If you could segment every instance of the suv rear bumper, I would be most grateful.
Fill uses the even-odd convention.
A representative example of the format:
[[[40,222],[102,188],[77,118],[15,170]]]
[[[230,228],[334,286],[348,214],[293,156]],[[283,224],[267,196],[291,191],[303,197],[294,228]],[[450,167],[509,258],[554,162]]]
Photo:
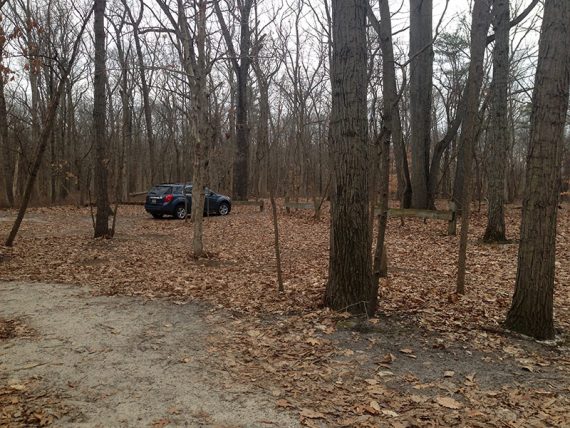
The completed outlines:
[[[161,205],[163,204],[151,204],[145,203],[144,207],[146,212],[153,214],[174,215],[175,207],[171,204]]]

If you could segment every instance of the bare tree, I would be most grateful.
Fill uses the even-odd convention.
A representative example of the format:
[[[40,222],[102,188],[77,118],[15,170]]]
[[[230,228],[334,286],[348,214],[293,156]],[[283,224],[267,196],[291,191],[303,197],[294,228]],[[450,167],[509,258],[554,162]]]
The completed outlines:
[[[113,25],[115,32],[115,42],[117,49],[118,60],[121,72],[120,73],[119,83],[122,113],[121,118],[121,145],[118,158],[119,169],[116,184],[116,192],[118,200],[127,201],[129,190],[128,175],[128,162],[129,150],[132,144],[133,131],[131,102],[133,87],[129,80],[129,64],[128,59],[130,50],[130,46],[125,47],[123,39],[123,30],[125,23],[125,12],[119,16],[119,23],[109,22]]]
[[[200,0],[196,1],[196,40],[192,37],[190,25],[186,13],[183,0],[177,0],[177,15],[176,19],[167,4],[162,0],[156,0],[159,5],[168,18],[179,42],[179,53],[191,97],[190,124],[192,141],[194,145],[192,201],[193,241],[193,257],[199,257],[203,255],[203,217],[205,193],[204,184],[205,184],[208,147],[212,135],[209,116],[208,91],[208,76],[211,66],[207,56],[206,48],[207,0]]]
[[[371,259],[371,235],[369,213],[367,126],[367,59],[366,36],[366,0],[332,0],[333,48],[331,70],[332,106],[330,125],[330,151],[332,167],[331,204],[331,226],[329,276],[325,294],[325,304],[336,310],[345,310],[355,314],[371,314],[376,307],[377,297],[374,293]]]
[[[233,185],[233,195],[236,199],[247,200],[248,196],[249,150],[248,95],[248,74],[251,61],[250,55],[251,43],[251,31],[249,21],[254,0],[244,0],[237,3],[239,11],[240,22],[239,57],[236,51],[232,38],[218,1],[213,2],[230,57],[231,62],[237,81],[236,126],[236,140],[237,148],[234,160]]]
[[[129,6],[127,0],[121,0],[129,18],[129,24],[132,26],[140,78],[141,89],[143,100],[143,106],[146,130],[149,158],[150,181],[153,185],[156,178],[156,169],[157,165],[155,153],[155,146],[150,98],[150,89],[147,77],[141,40],[140,27],[144,11],[144,2],[141,0],[139,8],[139,16],[135,19]]]
[[[8,68],[3,65],[4,59],[4,49],[6,45],[7,37],[3,26],[0,22],[0,139],[2,162],[3,173],[2,176],[6,199],[9,206],[14,206],[13,178],[14,170],[13,160],[8,139],[8,116],[5,93],[5,84],[9,77],[10,73]]]
[[[518,256],[518,266],[513,301],[505,322],[506,328],[540,339],[552,339],[555,335],[553,312],[556,234],[564,127],[567,115],[570,79],[570,55],[568,49],[570,42],[570,32],[568,26],[570,19],[570,2],[563,0],[548,0],[545,5],[539,50],[538,67],[536,72],[531,119],[530,142],[527,160],[526,183],[524,194],[520,242]]]
[[[432,19],[433,7],[432,0],[410,0],[410,54],[411,58],[410,73],[411,135],[410,139],[412,158],[411,182],[412,186],[412,207],[417,208],[428,208],[428,189],[429,163],[431,140],[431,119],[433,63],[432,32]]]
[[[370,7],[368,7],[368,16],[380,39],[382,54],[383,100],[383,107],[382,114],[383,124],[382,129],[378,137],[381,155],[380,200],[380,211],[373,270],[374,274],[374,287],[378,287],[380,277],[387,274],[386,269],[386,263],[387,257],[385,245],[385,237],[388,215],[389,192],[390,140],[394,139],[394,152],[399,151],[402,137],[401,125],[398,108],[399,98],[397,88],[392,36],[391,14],[388,0],[380,0],[380,11],[381,21],[378,22]]]
[[[494,0],[493,15],[495,34],[495,44],[493,52],[493,80],[491,88],[491,149],[489,154],[488,211],[488,220],[483,239],[486,242],[504,242],[506,238],[504,211],[504,205],[506,162],[509,126],[507,117],[508,111],[509,61],[509,26],[510,12],[508,0]]]
[[[93,122],[95,145],[95,191],[97,211],[95,224],[94,237],[105,237],[109,236],[109,231],[108,218],[110,214],[110,210],[108,196],[108,160],[106,157],[106,106],[107,100],[105,87],[107,78],[106,67],[105,16],[106,0],[94,0],[94,7],[95,60],[94,61],[95,68],[93,88],[94,92]]]
[[[465,293],[465,276],[467,243],[470,215],[470,194],[472,167],[472,155],[478,132],[480,92],[483,80],[483,66],[487,34],[491,19],[491,0],[475,0],[473,7],[471,33],[471,40],[469,74],[464,94],[465,100],[465,115],[460,142],[465,151],[465,156],[462,209],[462,215],[458,264],[457,292],[461,294]]]
[[[269,133],[270,110],[269,97],[269,85],[271,80],[279,69],[279,64],[271,70],[267,71],[263,70],[259,60],[259,53],[262,47],[264,37],[259,37],[256,41],[252,63],[259,88],[259,107],[260,113],[257,136],[257,142],[262,159],[268,159],[270,154]],[[284,289],[282,270],[281,253],[280,245],[277,206],[275,196],[276,178],[274,177],[275,173],[269,170],[268,184],[272,215],[274,235],[274,248],[276,260],[278,291],[283,293]]]

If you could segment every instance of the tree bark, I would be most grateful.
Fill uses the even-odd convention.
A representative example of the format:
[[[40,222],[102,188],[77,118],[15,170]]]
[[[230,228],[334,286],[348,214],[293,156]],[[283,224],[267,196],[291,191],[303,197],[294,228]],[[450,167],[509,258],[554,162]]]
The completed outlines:
[[[4,72],[0,70],[0,142],[2,150],[2,162],[5,193],[7,202],[10,207],[14,206],[15,201],[13,189],[14,183],[14,167],[13,158],[8,139],[9,138],[8,127],[7,109],[6,105],[5,92]],[[4,48],[0,47],[0,52]],[[0,53],[0,63],[2,54]]]
[[[486,44],[485,42],[491,19],[490,9],[492,0],[475,0],[474,4],[471,31],[471,39],[469,75],[465,94],[466,110],[461,136],[460,145],[464,148],[465,154],[463,189],[462,212],[459,253],[458,262],[457,293],[464,294],[465,288],[466,256],[470,214],[471,185],[473,150],[477,137],[479,114],[479,101],[484,72],[483,67]]]
[[[237,85],[236,92],[236,150],[234,159],[233,178],[233,197],[238,200],[248,200],[249,148],[248,98],[248,74],[251,61],[250,55],[251,43],[251,33],[249,23],[249,19],[254,0],[245,0],[239,3],[240,15],[240,46],[239,59],[234,47],[232,38],[224,18],[218,2],[214,2],[215,9],[229,53],[233,69],[236,76]]]
[[[381,130],[378,143],[381,145],[380,168],[381,175],[380,180],[380,214],[378,218],[378,228],[373,267],[375,295],[378,291],[380,277],[387,275],[385,269],[387,257],[385,243],[385,238],[388,216],[389,191],[390,139],[394,137],[394,151],[398,150],[396,139],[401,138],[401,123],[398,113],[398,98],[394,60],[392,36],[391,16],[388,0],[380,0],[380,12],[381,20],[377,28],[382,54],[383,100],[383,129]],[[370,17],[371,11],[369,7],[368,12]]]
[[[398,195],[401,208],[409,208],[411,204],[412,189],[406,150],[405,146],[399,107],[399,96],[397,88],[394,53],[393,50],[391,18],[389,4],[380,0],[380,7],[381,23],[377,20],[370,5],[366,8],[370,22],[380,39],[383,58],[383,68],[384,100],[387,102],[386,96],[390,98],[390,115],[389,124],[390,136],[388,136],[388,140],[392,139],[397,172],[397,177]],[[386,116],[384,120],[386,123]]]
[[[198,53],[194,69],[193,81],[191,82],[193,102],[192,111],[194,133],[194,156],[192,204],[193,238],[192,244],[194,257],[200,257],[204,254],[203,243],[203,217],[205,197],[205,189],[206,169],[210,132],[208,112],[206,57],[206,0],[200,0],[198,7],[197,32],[196,45]]]
[[[122,109],[121,126],[121,146],[119,151],[120,155],[118,160],[119,166],[119,172],[116,183],[117,187],[117,197],[123,201],[127,201],[129,196],[128,175],[128,167],[129,149],[131,145],[133,131],[132,126],[132,115],[130,102],[132,90],[129,84],[128,68],[129,66],[121,38],[123,25],[124,21],[120,21],[119,26],[115,26],[118,57],[119,63],[121,67],[120,83],[120,93]]]
[[[105,34],[105,16],[106,0],[95,0],[94,5],[94,14],[95,56],[94,63],[95,67],[94,80],[94,99],[93,120],[95,144],[95,178],[94,183],[97,209],[96,214],[94,237],[109,237],[109,232],[108,219],[110,212],[108,196],[108,161],[106,158],[106,88],[106,57]]]
[[[412,207],[424,209],[428,208],[428,189],[431,129],[432,93],[433,63],[432,32],[432,0],[410,0],[410,55],[412,59],[410,66],[410,73],[411,137],[412,169],[411,179],[412,189]]]
[[[333,57],[331,67],[332,104],[330,126],[330,144],[332,169],[331,208],[331,228],[329,276],[324,299],[325,304],[332,309],[348,311],[354,314],[371,315],[376,306],[377,296],[373,294],[373,281],[371,265],[371,234],[369,218],[367,125],[367,59],[366,36],[366,0],[332,0],[333,29]]]
[[[505,322],[506,328],[540,339],[552,339],[555,335],[553,308],[555,269],[555,253],[557,214],[560,185],[564,127],[567,114],[570,79],[570,57],[568,49],[570,42],[570,32],[568,26],[570,19],[570,3],[566,0],[547,0],[545,6],[540,41],[531,119],[530,142],[527,159],[526,182],[523,204],[521,234],[518,256],[518,266],[513,301]]]
[[[493,54],[493,80],[491,88],[491,140],[488,167],[488,216],[486,229],[483,238],[484,242],[506,242],[506,234],[504,210],[505,178],[508,143],[508,106],[509,52],[509,27],[510,13],[508,0],[495,0],[493,10],[494,27],[496,36]]]
[[[11,207],[15,205],[13,186],[14,188],[14,162],[8,139],[9,138],[8,125],[8,117],[5,94],[5,84],[9,74],[7,69],[4,65],[5,49],[7,38],[3,25],[0,24],[0,144],[1,148],[3,175],[2,173],[3,183],[5,187],[5,195],[7,204]]]

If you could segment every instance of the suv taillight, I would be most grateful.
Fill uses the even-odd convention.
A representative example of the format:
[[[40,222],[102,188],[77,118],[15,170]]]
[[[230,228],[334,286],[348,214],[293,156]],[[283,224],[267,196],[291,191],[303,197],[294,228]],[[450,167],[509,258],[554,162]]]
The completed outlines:
[[[169,194],[165,196],[163,201],[164,203],[168,203],[172,201],[174,197],[173,196],[172,194]]]

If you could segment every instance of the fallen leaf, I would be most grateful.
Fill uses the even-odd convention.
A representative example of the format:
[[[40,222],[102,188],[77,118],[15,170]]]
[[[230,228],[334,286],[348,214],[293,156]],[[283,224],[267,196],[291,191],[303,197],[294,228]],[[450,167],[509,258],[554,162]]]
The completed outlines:
[[[374,395],[383,395],[387,393],[387,391],[383,386],[379,385],[372,385],[367,388],[368,393]]]
[[[425,403],[428,399],[427,397],[416,395],[413,395],[409,396],[410,400],[415,403],[422,404],[420,403]]]
[[[378,402],[374,400],[372,401],[371,401],[369,405],[374,409],[379,412],[381,411],[381,408]]]
[[[280,399],[276,401],[276,404],[278,407],[289,408],[293,407],[291,403],[288,400],[284,399]]]
[[[301,417],[311,419],[324,419],[325,415],[322,413],[314,411],[310,409],[305,408],[301,410],[300,415]]]
[[[21,384],[10,384],[9,387],[14,390],[21,391],[22,391],[26,390],[26,386]]]
[[[152,425],[153,428],[162,428],[171,423],[169,419],[163,419],[165,418],[161,419],[160,419],[153,422]]]
[[[444,373],[444,377],[448,377],[446,378],[452,377],[456,374],[455,373],[454,371],[445,371]]]
[[[380,414],[380,410],[373,407],[369,405],[365,405],[364,407],[363,405],[363,410],[367,413],[371,414],[372,415],[378,415]]]
[[[446,408],[455,410],[463,408],[463,404],[454,399],[450,397],[442,397],[438,396],[435,401],[440,405]]]
[[[390,364],[396,360],[396,357],[391,353],[387,353],[389,354],[384,355],[383,359],[380,362],[384,364]]]
[[[320,344],[321,343],[318,339],[314,338],[307,338],[305,342],[311,345],[315,346]]]

